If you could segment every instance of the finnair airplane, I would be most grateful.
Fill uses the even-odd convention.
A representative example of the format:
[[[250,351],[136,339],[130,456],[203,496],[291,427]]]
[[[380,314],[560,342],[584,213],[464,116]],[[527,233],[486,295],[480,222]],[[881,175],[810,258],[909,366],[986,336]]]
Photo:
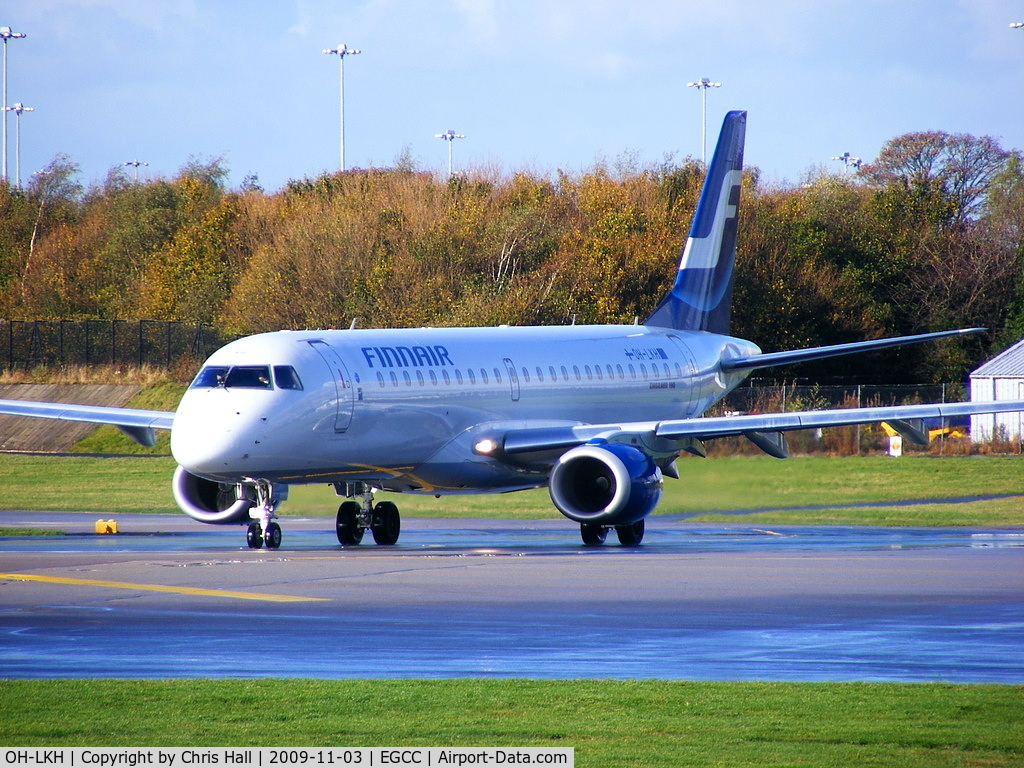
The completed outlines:
[[[185,513],[204,524],[246,524],[248,546],[279,548],[282,535],[276,512],[293,484],[328,483],[344,499],[337,512],[336,531],[341,545],[357,545],[368,529],[378,545],[395,545],[401,532],[399,510],[391,501],[374,502],[375,490],[440,495],[503,492],[547,486],[556,509],[579,525],[584,544],[601,545],[613,527],[621,544],[635,547],[644,537],[645,520],[660,500],[663,476],[678,477],[674,461],[682,451],[702,456],[707,439],[742,434],[771,456],[787,457],[785,431],[883,421],[914,443],[927,444],[923,418],[1024,410],[1024,401],[921,405],[703,418],[702,414],[758,369],[977,332],[969,329],[765,354],[754,343],[728,335],[746,116],[739,110],[726,116],[672,289],[641,325],[293,331],[259,334],[227,344],[207,359],[174,413],[0,400],[0,413],[116,425],[139,443],[153,445],[155,429],[169,429],[176,468],[172,483],[175,500]]]

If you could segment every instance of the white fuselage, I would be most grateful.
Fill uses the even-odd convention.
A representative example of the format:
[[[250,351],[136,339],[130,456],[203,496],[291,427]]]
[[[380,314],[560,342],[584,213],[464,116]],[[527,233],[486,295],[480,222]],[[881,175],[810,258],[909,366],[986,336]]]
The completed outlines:
[[[230,483],[258,479],[284,484],[365,482],[388,490],[431,493],[498,491],[537,486],[546,482],[546,472],[527,471],[473,452],[473,441],[490,430],[687,418],[698,415],[742,381],[744,374],[722,374],[720,359],[759,353],[755,345],[743,340],[706,333],[637,326],[566,326],[373,330],[289,331],[246,337],[212,354],[202,371],[277,369],[288,367],[296,372],[300,388],[283,388],[278,381],[246,386],[216,385],[201,372],[178,406],[172,434],[172,451],[178,463],[193,474]]]

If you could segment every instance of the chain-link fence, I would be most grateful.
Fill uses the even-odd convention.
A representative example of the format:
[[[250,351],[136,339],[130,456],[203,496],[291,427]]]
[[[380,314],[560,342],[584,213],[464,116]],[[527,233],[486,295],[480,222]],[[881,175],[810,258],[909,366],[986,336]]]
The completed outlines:
[[[969,398],[965,385],[955,384],[911,385],[791,385],[783,384],[761,385],[756,383],[736,389],[726,397],[721,406],[724,410],[750,413],[821,409],[843,407],[876,407],[920,403],[962,402]]]
[[[96,365],[147,365],[170,368],[183,359],[202,360],[233,337],[225,337],[208,326],[160,321],[85,320],[81,321],[18,321],[0,320],[0,369],[34,368],[39,366]]]

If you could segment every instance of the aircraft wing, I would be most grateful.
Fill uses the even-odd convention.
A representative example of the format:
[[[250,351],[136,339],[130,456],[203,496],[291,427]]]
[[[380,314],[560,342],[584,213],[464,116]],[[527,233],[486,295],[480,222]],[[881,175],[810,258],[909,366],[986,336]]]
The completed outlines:
[[[761,368],[783,366],[807,361],[894,347],[947,338],[984,332],[985,328],[970,328],[928,333],[909,336],[888,338],[763,354],[725,359],[721,361],[722,370],[729,371],[752,370]]]
[[[513,459],[544,460],[594,439],[631,443],[653,454],[665,454],[682,447],[688,450],[693,448],[693,442],[728,436],[744,435],[770,455],[783,458],[788,454],[782,432],[805,429],[885,422],[907,439],[919,445],[926,445],[929,437],[922,421],[927,418],[949,418],[991,413],[1024,412],[1024,400],[931,404],[755,414],[717,417],[704,417],[656,422],[560,426],[531,429],[515,429],[487,437],[489,445],[477,444],[477,452]]]
[[[0,400],[0,415],[8,415],[82,422],[115,426],[140,445],[151,446],[155,444],[154,430],[159,429],[168,430],[172,428],[175,414],[172,412],[47,402],[12,400]]]

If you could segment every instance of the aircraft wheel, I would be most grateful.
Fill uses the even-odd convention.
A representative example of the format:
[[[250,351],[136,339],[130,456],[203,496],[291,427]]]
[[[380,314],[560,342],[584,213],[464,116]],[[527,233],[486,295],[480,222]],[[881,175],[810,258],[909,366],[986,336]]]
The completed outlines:
[[[336,520],[336,530],[338,539],[341,544],[347,546],[358,545],[362,540],[364,532],[358,523],[358,517],[360,510],[360,505],[354,501],[345,501],[339,507]]]
[[[583,542],[586,546],[599,546],[604,544],[609,529],[601,525],[581,523],[580,527],[581,535]]]
[[[276,549],[280,547],[282,538],[282,531],[280,525],[275,522],[272,522],[268,524],[264,537],[265,546],[270,549]]]
[[[388,546],[395,544],[399,538],[401,526],[399,510],[394,503],[385,501],[377,504],[373,512],[371,524],[371,531],[376,544]]]
[[[248,527],[246,537],[246,541],[249,548],[254,549],[259,549],[263,546],[264,541],[261,528],[259,523],[254,521]]]
[[[616,534],[621,545],[626,546],[638,546],[643,540],[645,529],[645,520],[642,519],[631,524],[619,526],[616,526]]]

